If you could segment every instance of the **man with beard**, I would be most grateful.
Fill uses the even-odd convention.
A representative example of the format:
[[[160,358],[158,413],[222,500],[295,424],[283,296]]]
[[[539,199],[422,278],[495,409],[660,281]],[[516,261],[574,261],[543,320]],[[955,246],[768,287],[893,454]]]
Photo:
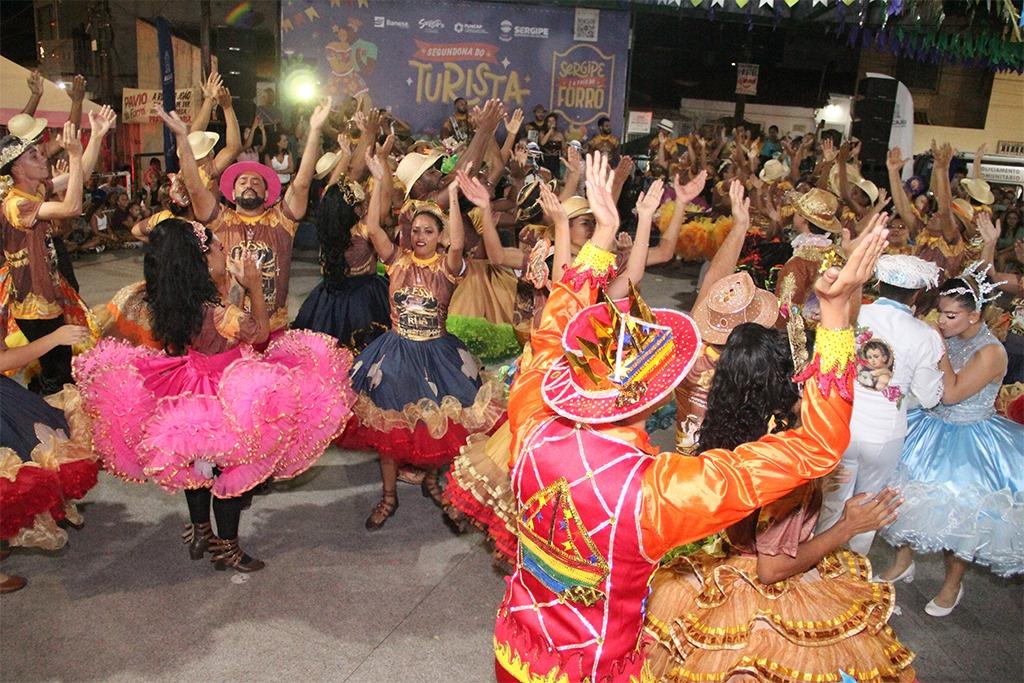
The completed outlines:
[[[593,152],[604,152],[610,157],[614,157],[618,155],[620,143],[619,139],[613,135],[610,120],[607,116],[601,116],[598,120],[598,134],[587,141],[588,151]]]
[[[222,243],[231,258],[237,260],[248,251],[262,271],[264,296],[271,313],[271,331],[284,328],[288,323],[287,298],[293,239],[299,222],[306,213],[310,186],[315,169],[322,128],[330,112],[331,98],[324,98],[310,116],[308,134],[298,170],[280,202],[281,184],[276,174],[271,168],[256,162],[238,162],[227,168],[220,178],[221,195],[235,204],[234,208],[218,202],[215,196],[203,183],[191,149],[187,142],[188,128],[173,111],[169,114],[158,108],[158,113],[177,138],[181,175],[192,201],[193,211],[197,219],[206,224]]]
[[[454,114],[447,119],[442,126],[440,137],[443,141],[452,138],[458,143],[463,143],[469,140],[473,133],[473,130],[469,118],[469,111],[467,102],[464,98],[460,97],[454,101]]]

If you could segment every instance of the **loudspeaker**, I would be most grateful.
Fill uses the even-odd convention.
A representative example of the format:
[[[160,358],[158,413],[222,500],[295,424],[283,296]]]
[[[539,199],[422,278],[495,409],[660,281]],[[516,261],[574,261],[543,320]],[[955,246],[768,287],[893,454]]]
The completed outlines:
[[[256,34],[254,30],[230,27],[217,27],[216,32],[216,54],[218,62],[218,69],[224,84],[231,92],[234,105],[241,129],[251,124],[255,113],[256,83]]]
[[[886,163],[889,141],[894,113],[898,81],[893,79],[873,78],[868,77],[859,81],[854,106],[851,134],[862,142],[860,155],[862,175],[878,185],[888,187],[888,177]]]

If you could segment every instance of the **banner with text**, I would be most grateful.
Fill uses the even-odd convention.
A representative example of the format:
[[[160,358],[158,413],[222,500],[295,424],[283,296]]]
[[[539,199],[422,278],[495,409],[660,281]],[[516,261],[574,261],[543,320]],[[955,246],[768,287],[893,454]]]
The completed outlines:
[[[523,108],[526,121],[532,120],[532,108],[538,103],[560,116],[560,127],[586,125],[593,135],[598,117],[606,114],[620,135],[624,113],[630,15],[621,11],[455,1],[427,3],[409,0],[371,0],[327,4],[310,0],[282,0],[282,51],[285,62],[300,59],[318,68],[323,94],[369,99],[376,106],[389,108],[416,130],[434,134],[451,113],[454,100],[463,96],[472,107],[491,97],[501,98],[509,109]]]
[[[163,105],[163,95],[161,90],[155,89],[146,89],[124,88],[122,99],[122,115],[121,119],[123,123],[160,123],[161,119],[154,113],[154,107]],[[192,111],[195,94],[193,89],[176,89],[175,94],[175,108],[183,122],[190,123],[192,119]]]

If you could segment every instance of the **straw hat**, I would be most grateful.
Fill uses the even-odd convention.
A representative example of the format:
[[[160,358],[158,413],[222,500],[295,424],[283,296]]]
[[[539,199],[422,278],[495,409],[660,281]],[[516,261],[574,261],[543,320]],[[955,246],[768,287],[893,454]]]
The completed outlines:
[[[588,198],[576,195],[569,198],[562,203],[564,209],[569,220],[581,216],[594,213],[590,209]]]
[[[657,124],[657,128],[665,131],[669,133],[674,133],[674,122],[668,119],[662,119],[658,120],[660,121]]]
[[[47,127],[49,122],[44,118],[32,117],[30,114],[20,113],[13,116],[6,124],[10,134],[29,141],[33,141],[38,138]]]
[[[220,138],[219,134],[205,131],[196,131],[189,134],[187,139],[192,151],[194,158],[199,161],[206,157],[214,148]]]
[[[340,158],[337,152],[327,152],[319,157],[316,163],[315,170],[315,179],[321,179],[330,174],[337,164]]]
[[[431,149],[428,153],[424,154],[412,152],[405,155],[399,163],[394,175],[403,185],[405,189],[405,197],[408,198],[410,191],[417,180],[440,159],[443,154],[441,150]]]
[[[961,222],[965,227],[969,227],[974,218],[975,210],[969,201],[961,198],[956,198],[952,200],[951,207],[952,212]]]
[[[799,195],[792,201],[793,206],[797,213],[818,227],[833,233],[841,232],[842,226],[835,216],[838,206],[838,198],[828,191],[817,188],[813,188],[807,192]]]
[[[686,314],[667,309],[650,309],[632,286],[629,298],[613,302],[608,300],[583,309],[568,322],[562,337],[563,355],[546,371],[541,388],[543,400],[559,415],[578,422],[593,424],[614,422],[634,416],[657,404],[670,393],[689,371],[695,361],[701,342],[700,334],[693,320]]]
[[[704,341],[710,344],[721,345],[725,344],[732,330],[740,324],[750,322],[759,324],[765,327],[773,327],[778,317],[779,302],[773,294],[765,290],[757,288],[748,273],[740,272],[723,278],[714,283],[709,293],[692,311],[694,319]]]
[[[790,168],[780,161],[772,159],[765,163],[759,174],[759,178],[763,181],[768,182],[776,182],[788,176],[790,172]]]
[[[858,187],[866,193],[873,204],[877,201],[879,194],[877,186],[871,181],[864,178],[857,167],[852,164],[847,164],[847,181],[852,184]],[[829,184],[832,191],[836,196],[840,195],[839,185],[838,164],[834,164],[830,172]]]
[[[972,178],[962,178],[960,184],[969,196],[978,203],[988,205],[994,203],[995,198],[988,183],[985,180]]]

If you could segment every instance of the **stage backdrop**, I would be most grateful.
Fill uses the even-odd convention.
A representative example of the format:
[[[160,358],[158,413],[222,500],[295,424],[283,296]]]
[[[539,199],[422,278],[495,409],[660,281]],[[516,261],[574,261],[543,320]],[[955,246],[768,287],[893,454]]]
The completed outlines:
[[[453,100],[464,96],[472,107],[490,97],[500,97],[509,108],[522,107],[527,121],[531,120],[533,105],[542,104],[562,118],[560,127],[588,125],[588,135],[594,134],[598,117],[607,115],[620,136],[624,112],[629,34],[629,14],[621,11],[515,5],[478,2],[403,0],[331,0],[282,0],[282,48],[285,65],[300,57],[318,68],[322,90],[335,96],[370,97],[375,106],[388,108],[418,131],[436,132],[451,113]]]

